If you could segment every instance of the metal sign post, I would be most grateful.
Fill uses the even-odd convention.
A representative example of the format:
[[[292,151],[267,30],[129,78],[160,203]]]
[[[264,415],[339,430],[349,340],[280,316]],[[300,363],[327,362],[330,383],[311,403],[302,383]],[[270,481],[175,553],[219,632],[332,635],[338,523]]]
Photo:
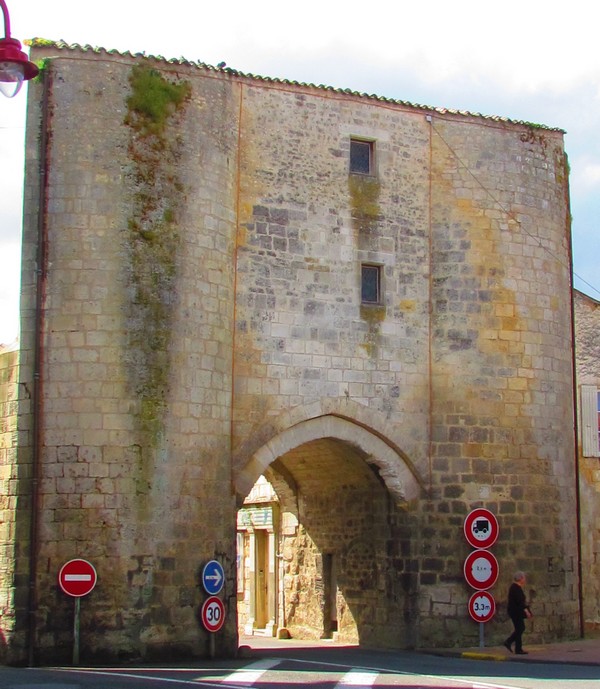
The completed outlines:
[[[72,664],[76,666],[79,664],[80,635],[80,604],[81,598],[76,596],[74,603],[74,613],[73,636],[73,645]]]
[[[75,598],[74,609],[73,634],[73,648],[72,661],[73,665],[79,665],[80,643],[80,605],[81,597],[89,594],[95,587],[97,580],[97,575],[94,566],[86,560],[78,559],[74,559],[69,561],[62,566],[58,576],[58,582],[61,589],[65,594]]]

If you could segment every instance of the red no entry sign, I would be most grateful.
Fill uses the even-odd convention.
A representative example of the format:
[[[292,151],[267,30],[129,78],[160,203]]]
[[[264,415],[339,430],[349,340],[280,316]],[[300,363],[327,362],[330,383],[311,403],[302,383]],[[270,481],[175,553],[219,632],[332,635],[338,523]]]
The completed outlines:
[[[470,545],[474,547],[483,549],[491,547],[497,540],[499,533],[498,521],[493,513],[486,509],[482,508],[477,508],[469,513],[465,519],[464,524],[464,530],[465,536]]]
[[[495,615],[495,601],[492,595],[486,591],[479,591],[471,595],[468,605],[469,612],[471,616],[475,621],[484,623],[490,620]]]
[[[58,578],[59,584],[63,592],[73,597],[81,597],[90,593],[96,585],[97,577],[96,571],[92,564],[85,560],[81,559],[73,559],[64,564],[60,570]]]
[[[464,575],[467,582],[472,588],[482,591],[491,588],[495,583],[498,577],[499,571],[498,563],[494,555],[486,550],[481,549],[471,552],[464,562]]]
[[[217,596],[209,596],[203,604],[201,610],[201,620],[206,630],[210,632],[217,632],[223,625],[225,617],[225,612],[223,603]]]

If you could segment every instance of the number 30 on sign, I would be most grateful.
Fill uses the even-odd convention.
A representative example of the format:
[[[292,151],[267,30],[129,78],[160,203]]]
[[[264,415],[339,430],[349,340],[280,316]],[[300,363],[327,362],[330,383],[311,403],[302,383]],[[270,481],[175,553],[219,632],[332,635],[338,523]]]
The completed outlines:
[[[210,596],[203,604],[201,610],[201,617],[202,623],[206,630],[210,632],[217,632],[223,625],[225,617],[225,612],[223,603],[217,596]]]

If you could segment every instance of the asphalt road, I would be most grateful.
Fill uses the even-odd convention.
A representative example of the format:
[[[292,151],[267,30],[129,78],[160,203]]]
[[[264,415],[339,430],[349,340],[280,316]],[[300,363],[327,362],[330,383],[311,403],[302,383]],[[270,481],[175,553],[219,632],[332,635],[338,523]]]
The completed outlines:
[[[113,668],[0,668],[0,689],[174,689],[186,687],[221,689],[252,687],[259,689],[277,689],[307,687],[317,689],[402,687],[406,689],[560,689],[600,689],[600,666],[588,665],[500,662],[441,657],[419,653],[370,651],[354,647],[263,649],[249,651],[247,659],[199,661],[185,666],[137,666]]]

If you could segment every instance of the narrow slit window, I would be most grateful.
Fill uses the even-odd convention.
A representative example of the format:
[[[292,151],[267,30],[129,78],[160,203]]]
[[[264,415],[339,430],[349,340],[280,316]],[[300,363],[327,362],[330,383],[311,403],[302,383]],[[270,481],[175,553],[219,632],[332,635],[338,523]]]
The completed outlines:
[[[381,303],[381,266],[366,264],[361,265],[361,302],[364,304],[377,304]]]
[[[373,159],[374,161],[374,142],[354,139],[350,140],[350,172],[357,174],[372,175],[374,168]]]

